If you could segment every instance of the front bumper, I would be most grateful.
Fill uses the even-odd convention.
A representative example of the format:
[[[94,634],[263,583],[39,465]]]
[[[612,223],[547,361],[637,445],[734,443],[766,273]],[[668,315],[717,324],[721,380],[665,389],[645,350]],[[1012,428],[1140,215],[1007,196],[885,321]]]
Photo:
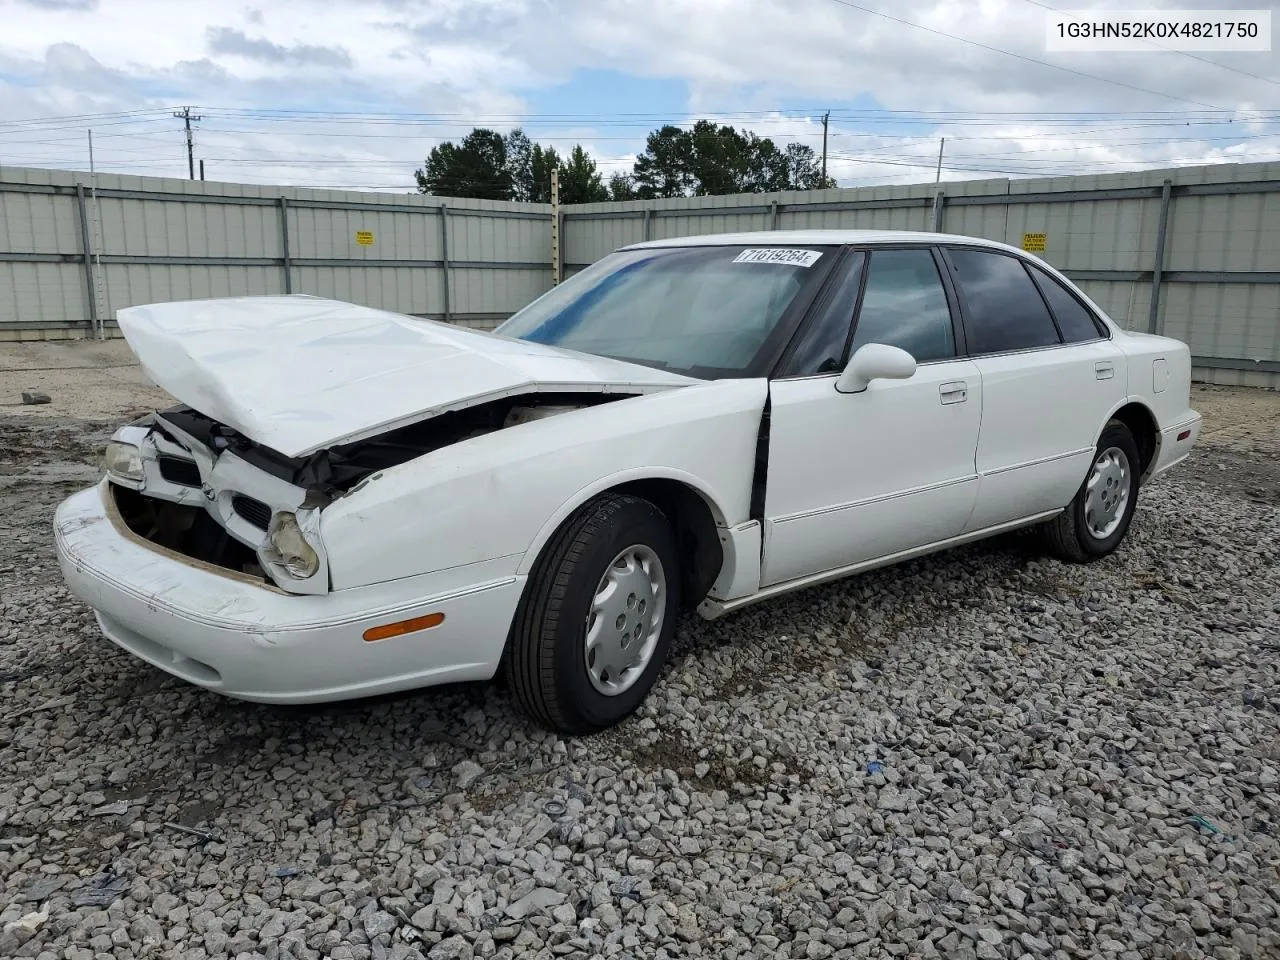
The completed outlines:
[[[56,548],[63,574],[71,590],[94,609],[103,633],[124,650],[184,680],[237,699],[269,703],[312,703],[368,696],[449,682],[488,679],[495,673],[525,578],[514,573],[519,556],[315,596],[289,595],[271,585],[176,554],[142,540],[125,527],[104,483],[63,501],[55,515]],[[438,627],[372,643],[362,639],[367,628],[439,612],[446,616]]]

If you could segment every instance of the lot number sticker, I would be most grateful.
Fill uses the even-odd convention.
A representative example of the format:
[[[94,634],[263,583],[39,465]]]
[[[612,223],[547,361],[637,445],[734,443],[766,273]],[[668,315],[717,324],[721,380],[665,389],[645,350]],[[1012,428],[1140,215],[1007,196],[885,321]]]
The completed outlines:
[[[1046,251],[1047,234],[1043,233],[1024,233],[1022,241],[1022,250],[1029,252],[1042,253]]]
[[[745,249],[731,261],[737,263],[772,263],[790,265],[807,268],[811,267],[822,255],[820,251],[784,248]]]
[[[374,235],[372,231],[356,231],[355,236],[356,244],[363,246],[370,246],[374,244]]]

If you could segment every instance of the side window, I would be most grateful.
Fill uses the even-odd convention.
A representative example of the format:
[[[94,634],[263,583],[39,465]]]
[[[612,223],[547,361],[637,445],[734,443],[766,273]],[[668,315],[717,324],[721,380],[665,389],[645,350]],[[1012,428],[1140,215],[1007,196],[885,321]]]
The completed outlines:
[[[952,248],[947,252],[954,268],[954,277],[966,308],[966,328],[969,352],[976,355],[1051,346],[1061,342],[1044,300],[1019,259],[1011,256],[977,250]]]
[[[852,351],[868,343],[880,343],[904,349],[920,362],[954,358],[956,351],[950,308],[932,253],[926,249],[908,250],[879,250],[871,253],[868,280],[856,324]]]
[[[865,264],[865,254],[855,252],[841,268],[841,276],[836,279],[833,290],[805,332],[790,361],[786,363],[782,376],[805,376],[838,372],[843,369],[844,355]]]
[[[1065,341],[1070,342],[1080,342],[1106,337],[1105,329],[1084,304],[1055,278],[1039,268],[1032,265],[1031,271],[1046,299]]]

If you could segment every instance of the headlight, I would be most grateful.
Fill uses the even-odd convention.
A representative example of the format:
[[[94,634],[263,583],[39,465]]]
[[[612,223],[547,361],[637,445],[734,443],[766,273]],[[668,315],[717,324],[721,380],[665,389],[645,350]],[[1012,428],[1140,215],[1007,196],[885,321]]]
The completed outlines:
[[[268,560],[284,568],[287,573],[296,579],[308,579],[317,572],[319,561],[317,553],[307,542],[294,514],[283,512],[274,515],[271,521],[263,551]]]
[[[133,445],[113,441],[106,446],[104,457],[104,468],[108,474],[135,483],[141,483],[144,479],[143,463],[139,449]]]

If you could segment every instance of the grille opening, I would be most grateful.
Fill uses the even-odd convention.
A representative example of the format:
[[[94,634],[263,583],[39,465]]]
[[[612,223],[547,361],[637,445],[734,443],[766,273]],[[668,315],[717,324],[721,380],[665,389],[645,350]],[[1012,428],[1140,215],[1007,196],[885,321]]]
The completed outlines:
[[[157,458],[160,474],[167,482],[190,487],[200,487],[202,482],[198,468],[194,461],[170,455],[162,455]]]
[[[266,575],[259,564],[255,552],[229,535],[203,508],[182,505],[150,498],[134,490],[111,483],[110,488],[125,525],[135,534],[150,542],[200,561],[266,580]]]
[[[267,504],[241,494],[234,494],[231,501],[234,512],[239,516],[256,527],[264,531],[268,529],[272,513],[271,509]]]

